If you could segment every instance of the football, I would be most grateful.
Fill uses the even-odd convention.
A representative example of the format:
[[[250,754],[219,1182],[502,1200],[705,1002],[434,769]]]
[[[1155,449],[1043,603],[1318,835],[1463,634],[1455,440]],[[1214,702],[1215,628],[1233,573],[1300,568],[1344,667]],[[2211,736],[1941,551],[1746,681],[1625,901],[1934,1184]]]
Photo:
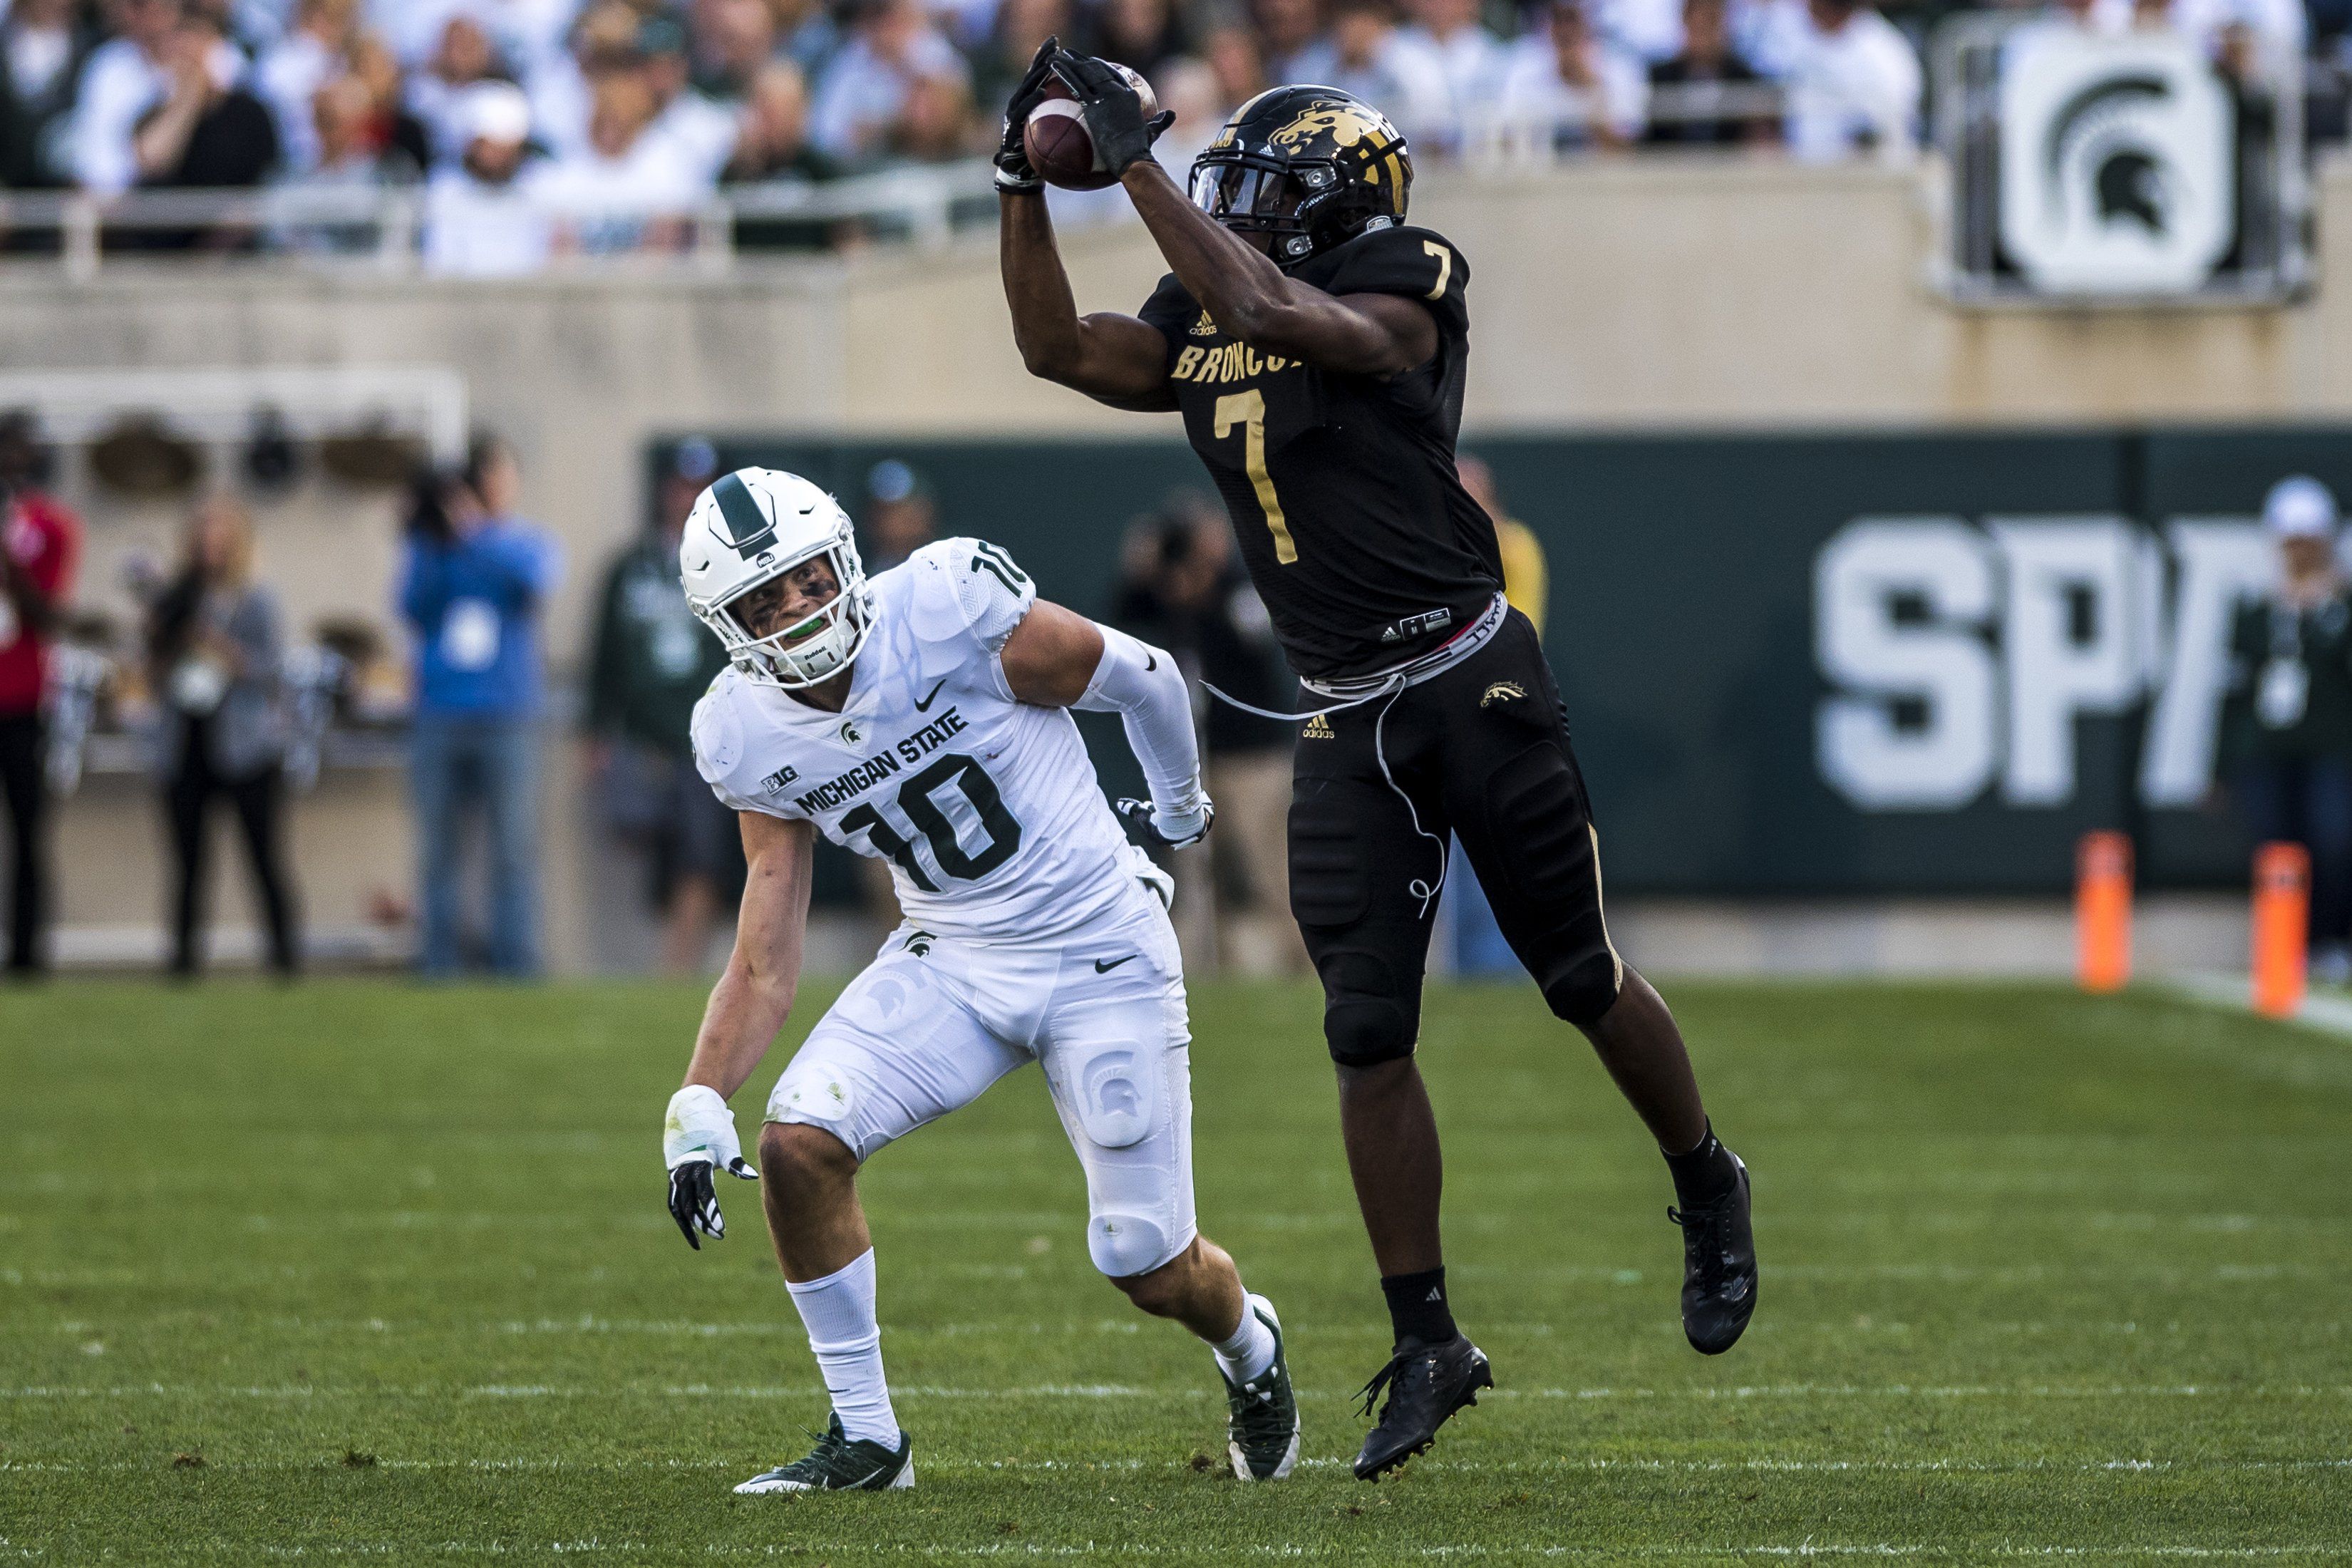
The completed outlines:
[[[1101,163],[1077,103],[1064,84],[1051,79],[1045,89],[1046,98],[1033,110],[1025,126],[1024,142],[1031,164],[1046,183],[1069,190],[1096,190],[1116,184],[1116,178]],[[1152,88],[1139,74],[1122,65],[1114,65],[1139,92],[1145,119],[1159,113],[1159,107]]]

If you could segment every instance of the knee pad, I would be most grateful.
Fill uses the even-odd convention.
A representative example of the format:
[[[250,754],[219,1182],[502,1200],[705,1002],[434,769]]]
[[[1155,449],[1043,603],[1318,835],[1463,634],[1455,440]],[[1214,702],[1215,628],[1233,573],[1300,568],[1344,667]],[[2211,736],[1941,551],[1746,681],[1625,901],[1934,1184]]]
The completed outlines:
[[[1580,1028],[1595,1024],[1612,1008],[1622,991],[1623,965],[1613,951],[1606,950],[1580,957],[1560,973],[1546,979],[1542,990],[1546,1001],[1557,1017]]]
[[[1324,953],[1319,965],[1327,997],[1325,1030],[1329,1056],[1341,1065],[1361,1067],[1411,1056],[1417,1040],[1418,995],[1402,996],[1389,966],[1376,955],[1358,951]]]
[[[1158,1222],[1139,1215],[1111,1212],[1091,1215],[1087,1229],[1087,1245],[1092,1262],[1107,1278],[1120,1279],[1150,1273],[1173,1260],[1190,1243],[1191,1237],[1172,1238]]]
[[[833,1133],[862,1161],[869,1154],[856,1116],[859,1097],[856,1081],[836,1064],[825,1062],[815,1053],[803,1049],[781,1076],[767,1103],[764,1118],[768,1122],[813,1124]]]

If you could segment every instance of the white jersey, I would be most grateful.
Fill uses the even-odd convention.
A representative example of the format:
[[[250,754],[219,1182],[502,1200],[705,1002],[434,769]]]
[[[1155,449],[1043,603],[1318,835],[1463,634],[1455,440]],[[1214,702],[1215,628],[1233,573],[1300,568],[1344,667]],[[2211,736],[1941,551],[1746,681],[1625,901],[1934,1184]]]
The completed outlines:
[[[809,822],[834,842],[889,863],[898,901],[908,921],[936,933],[986,938],[1045,936],[1090,922],[1138,897],[1137,860],[1107,802],[1070,712],[1015,700],[998,655],[1035,599],[1034,583],[999,547],[965,538],[926,545],[903,564],[872,577],[875,626],[851,668],[849,699],[837,715],[726,669],[696,706],[691,731],[697,766],[721,801],[734,808]]]

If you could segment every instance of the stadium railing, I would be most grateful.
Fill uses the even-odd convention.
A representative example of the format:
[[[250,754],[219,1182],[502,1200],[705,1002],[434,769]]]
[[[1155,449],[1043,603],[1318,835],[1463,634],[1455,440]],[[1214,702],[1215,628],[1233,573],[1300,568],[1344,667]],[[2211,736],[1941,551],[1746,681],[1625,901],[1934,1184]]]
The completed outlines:
[[[148,259],[172,254],[295,256],[318,264],[401,274],[423,271],[429,198],[416,186],[326,187],[289,184],[247,190],[139,190],[110,197],[72,191],[0,191],[0,253],[21,264],[54,264],[79,280],[127,258]],[[787,183],[730,188],[681,210],[597,209],[573,205],[533,209],[533,217],[585,230],[608,225],[646,229],[655,239],[554,253],[547,268],[652,264],[723,269],[739,248],[762,248],[756,236],[746,245],[746,226],[786,226],[820,238],[845,225],[869,236],[902,238],[921,247],[943,244],[960,225],[993,213],[989,166],[983,159],[940,165],[909,165],[822,184]]]

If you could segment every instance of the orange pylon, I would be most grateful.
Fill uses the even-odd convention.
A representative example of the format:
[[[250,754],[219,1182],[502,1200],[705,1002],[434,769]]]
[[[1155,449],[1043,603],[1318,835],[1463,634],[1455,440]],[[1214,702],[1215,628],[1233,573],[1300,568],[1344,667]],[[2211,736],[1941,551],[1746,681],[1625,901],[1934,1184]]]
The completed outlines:
[[[2078,983],[2084,991],[2098,994],[2116,992],[2127,984],[2131,971],[2133,849],[2129,837],[2118,831],[2096,831],[2083,836],[2077,850],[2075,908]]]
[[[2307,975],[2306,937],[2309,905],[2309,856],[2304,845],[2273,841],[2258,847],[2254,861],[2252,930],[2252,1003],[2256,1011],[2267,1016],[2283,1017],[2294,1015],[2304,999]]]

